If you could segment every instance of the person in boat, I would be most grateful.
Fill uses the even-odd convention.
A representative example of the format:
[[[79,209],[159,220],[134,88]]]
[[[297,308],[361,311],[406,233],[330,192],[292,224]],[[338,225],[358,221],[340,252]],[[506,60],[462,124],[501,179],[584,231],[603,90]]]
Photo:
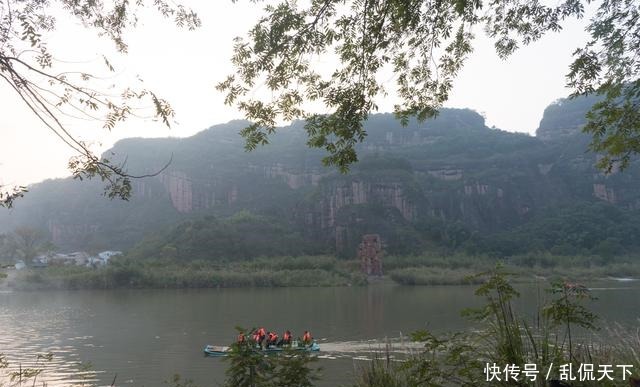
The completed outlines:
[[[278,342],[277,346],[280,347],[284,346],[285,345],[290,345],[291,343],[291,332],[288,330],[286,330],[283,334],[283,335],[282,339]]]
[[[258,346],[262,348],[262,345],[266,336],[266,332],[264,328],[260,328],[255,332],[254,336],[254,340],[257,344]]]
[[[276,346],[278,341],[278,335],[274,332],[269,332],[267,336],[267,347],[274,346]]]
[[[238,344],[242,344],[246,343],[246,338],[243,332],[240,332],[237,338],[237,342]]]
[[[305,331],[303,336],[302,341],[304,344],[305,345],[311,345],[313,340],[313,339],[309,331]]]

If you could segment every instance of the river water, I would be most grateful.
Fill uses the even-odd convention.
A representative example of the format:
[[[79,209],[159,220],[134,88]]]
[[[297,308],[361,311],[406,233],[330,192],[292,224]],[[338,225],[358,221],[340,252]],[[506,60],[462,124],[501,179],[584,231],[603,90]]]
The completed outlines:
[[[412,331],[424,328],[437,332],[461,330],[470,326],[460,315],[460,309],[482,305],[482,300],[472,294],[475,288],[470,286],[405,287],[388,284],[376,284],[366,287],[251,289],[72,291],[40,292],[0,292],[0,353],[4,353],[12,369],[46,365],[37,385],[46,380],[47,386],[93,383],[99,385],[110,385],[115,377],[117,386],[161,386],[174,373],[193,379],[197,386],[217,386],[224,380],[225,363],[220,358],[205,358],[201,352],[205,344],[227,345],[235,339],[235,325],[247,328],[261,326],[281,332],[287,328],[298,336],[308,328],[321,345],[319,365],[323,368],[320,386],[347,385],[353,378],[355,368],[361,366],[372,352],[383,347],[385,342],[400,340]],[[607,325],[614,321],[629,326],[640,326],[640,282],[612,282],[593,283],[592,294],[597,297],[592,310],[606,318],[601,325]],[[522,296],[517,305],[523,310],[532,311],[545,296],[544,284],[521,286]],[[53,360],[37,359],[37,354],[53,352]]]

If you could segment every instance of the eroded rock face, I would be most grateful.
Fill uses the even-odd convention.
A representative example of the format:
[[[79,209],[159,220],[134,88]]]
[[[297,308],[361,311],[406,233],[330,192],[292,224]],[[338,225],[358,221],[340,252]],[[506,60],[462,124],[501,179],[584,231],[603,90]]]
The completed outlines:
[[[193,196],[192,183],[185,173],[177,171],[170,171],[160,175],[160,179],[169,193],[174,208],[182,213],[190,213],[193,209]]]
[[[480,195],[486,195],[489,191],[489,186],[486,184],[475,183],[474,185],[465,185],[464,188],[465,195],[470,196],[475,194]],[[498,195],[502,197],[502,194]]]
[[[51,220],[48,225],[52,243],[60,246],[78,244],[88,235],[98,232],[100,228],[98,224],[62,224],[55,221]]]
[[[135,180],[133,185],[133,189],[135,194],[140,197],[147,198],[152,198],[156,192],[155,193],[150,184],[147,184],[145,180]]]
[[[288,167],[281,163],[277,163],[269,166],[264,166],[250,165],[250,168],[254,170],[262,169],[264,176],[268,178],[281,179],[293,190],[308,186],[317,186],[322,176],[327,174],[326,171],[323,175],[319,170],[312,169],[297,173],[292,171]]]
[[[591,107],[595,103],[600,99],[596,96],[591,96],[571,100],[569,99],[560,99],[551,104],[545,109],[542,119],[536,132],[536,137],[546,142],[560,142],[567,141],[579,134],[586,121],[585,114]]]
[[[335,227],[337,215],[340,209],[348,205],[369,204],[378,204],[383,206],[392,207],[398,210],[404,219],[410,221],[415,219],[417,213],[415,204],[406,198],[404,189],[401,183],[373,183],[360,180],[355,180],[348,182],[339,182],[328,187],[322,190],[323,193],[319,204],[321,216],[321,227],[322,229]]]
[[[452,181],[459,180],[463,178],[463,169],[441,169],[439,170],[431,170],[427,171],[428,174],[436,178],[446,181]]]
[[[640,191],[636,169],[606,176],[595,169],[596,155],[586,151],[589,141],[579,134],[585,111],[567,109],[566,101],[547,111],[538,134],[538,138],[486,128],[481,116],[471,112],[444,110],[437,120],[402,127],[392,115],[379,115],[367,120],[368,137],[358,150],[361,162],[347,175],[341,175],[333,168],[321,167],[322,154],[305,148],[306,132],[284,134],[277,148],[265,147],[261,153],[245,153],[237,131],[245,124],[231,125],[225,130],[213,128],[189,139],[141,139],[122,142],[119,153],[131,155],[131,172],[153,171],[166,160],[164,155],[175,154],[174,162],[167,171],[152,179],[134,180],[134,197],[125,205],[116,201],[105,204],[98,183],[93,191],[72,186],[72,181],[49,182],[33,188],[12,213],[13,219],[0,213],[0,232],[8,232],[23,224],[49,227],[55,243],[65,241],[75,249],[85,249],[86,243],[81,240],[99,225],[100,238],[112,248],[123,249],[137,242],[154,226],[173,224],[188,215],[194,217],[209,215],[226,217],[241,209],[285,217],[303,233],[328,246],[343,247],[352,259],[362,235],[378,233],[387,243],[393,243],[389,236],[398,230],[403,238],[430,221],[459,223],[471,230],[488,233],[504,231],[525,223],[541,209],[579,201],[604,201],[631,209],[640,209]],[[133,166],[134,156],[141,156],[145,161]],[[132,223],[137,223],[122,232],[122,222]],[[579,136],[566,141],[563,134]],[[373,165],[363,166],[372,159]]]
[[[608,188],[605,184],[597,183],[593,185],[593,195],[599,199],[614,204],[616,203],[616,197],[615,192],[613,188]]]
[[[186,214],[208,209],[218,206],[230,206],[234,204],[238,201],[239,193],[238,187],[234,184],[226,187],[220,187],[215,180],[209,181],[202,181],[194,180],[185,173],[180,171],[169,171],[158,176],[163,185],[166,193],[169,195],[172,205],[178,212]]]
[[[164,193],[168,194],[173,207],[180,213],[188,214],[204,209],[209,209],[215,206],[232,206],[238,202],[240,195],[240,188],[232,181],[223,186],[214,177],[210,180],[193,178],[183,171],[170,170],[162,173],[158,177],[164,188]],[[283,181],[290,189],[295,190],[305,187],[312,187],[317,186],[323,176],[327,175],[326,171],[322,173],[316,169],[312,169],[298,173],[292,172],[283,164],[277,163],[269,166],[262,166],[254,164],[248,164],[245,171],[249,173],[257,173],[265,178]],[[143,197],[151,197],[156,194],[150,187],[142,182],[136,182],[135,189],[136,195]]]

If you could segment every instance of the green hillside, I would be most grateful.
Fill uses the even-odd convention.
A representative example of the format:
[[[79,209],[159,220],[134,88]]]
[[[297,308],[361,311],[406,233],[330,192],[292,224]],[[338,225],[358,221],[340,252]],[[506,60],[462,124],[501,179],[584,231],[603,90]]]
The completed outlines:
[[[589,139],[579,131],[592,100],[559,100],[546,109],[536,137],[488,128],[482,116],[468,109],[443,109],[437,118],[423,123],[412,121],[403,128],[391,114],[372,115],[366,123],[368,138],[359,148],[360,161],[345,175],[321,166],[322,151],[307,148],[303,125],[297,122],[280,129],[269,145],[247,153],[238,131],[247,124],[239,120],[214,126],[186,139],[128,139],[120,141],[109,152],[111,159],[126,159],[131,174],[152,173],[172,158],[171,166],[157,177],[134,181],[134,196],[130,202],[110,201],[102,196],[99,182],[79,182],[68,179],[46,181],[32,186],[27,196],[13,210],[0,213],[0,233],[25,225],[46,230],[60,250],[130,249],[133,257],[169,256],[176,259],[237,260],[261,256],[316,254],[336,254],[341,257],[353,257],[363,233],[380,233],[389,254],[407,255],[430,250],[506,256],[541,250],[558,254],[625,254],[639,250],[640,169],[634,164],[626,172],[605,176],[593,167],[597,156],[586,151]]]

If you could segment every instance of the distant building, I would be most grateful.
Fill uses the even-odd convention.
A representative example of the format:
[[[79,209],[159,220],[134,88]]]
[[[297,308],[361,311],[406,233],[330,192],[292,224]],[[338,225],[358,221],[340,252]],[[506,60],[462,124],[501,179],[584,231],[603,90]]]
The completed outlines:
[[[50,258],[51,258],[52,254],[41,254],[37,256],[31,261],[35,262],[48,263]]]
[[[121,255],[124,254],[120,251],[105,251],[98,254],[98,257],[105,261],[105,264],[108,263],[109,259],[115,256]]]
[[[76,265],[80,266],[86,264],[89,257],[89,254],[85,252],[72,252],[74,253],[62,254],[59,253],[54,255],[49,258],[48,262],[53,265]]]
[[[32,260],[31,267],[37,268],[41,268],[49,266],[69,266],[73,265],[78,266],[84,266],[95,267],[107,265],[110,259],[115,256],[122,255],[122,251],[112,251],[111,250],[101,252],[95,256],[90,256],[87,252],[81,251],[69,253],[51,253],[39,255]]]
[[[33,268],[44,268],[48,267],[48,264],[43,262],[37,261],[32,261],[31,265],[29,265]]]
[[[90,257],[87,259],[86,266],[92,267],[96,267],[103,266],[107,265],[110,259],[115,256],[122,255],[122,251],[104,251],[95,256]]]
[[[46,268],[48,265],[48,261],[49,263],[50,256],[45,254],[41,254],[32,259],[31,265],[29,265],[33,268]]]

